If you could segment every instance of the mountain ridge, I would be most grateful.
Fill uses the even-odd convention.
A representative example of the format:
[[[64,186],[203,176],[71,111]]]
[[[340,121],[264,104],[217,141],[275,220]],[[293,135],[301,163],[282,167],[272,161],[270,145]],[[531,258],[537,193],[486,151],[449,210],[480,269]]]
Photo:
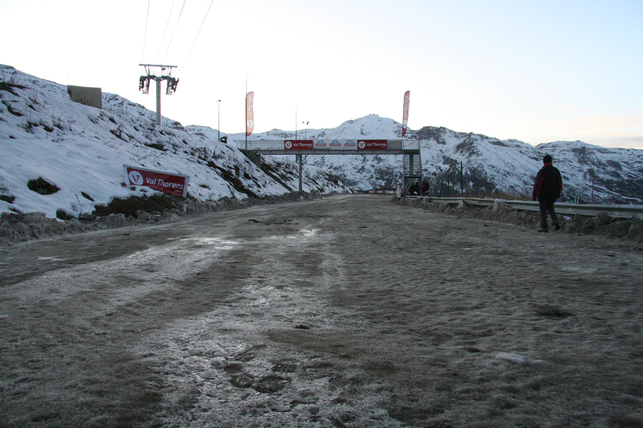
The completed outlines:
[[[263,171],[234,146],[243,147],[245,134],[219,134],[228,137],[228,145],[217,142],[218,131],[207,126],[193,125],[186,126],[164,117],[164,126],[155,127],[155,113],[115,94],[103,93],[103,110],[72,102],[64,86],[28,75],[8,66],[0,65],[0,168],[0,212],[43,212],[51,218],[61,211],[70,216],[77,217],[116,198],[153,194],[146,188],[124,188],[122,166],[127,164],[190,175],[189,196],[200,201],[214,201],[224,198],[240,199],[280,195],[298,189],[297,167],[290,157],[264,156]],[[434,195],[456,195],[462,187],[466,194],[478,196],[500,194],[529,197],[533,180],[545,153],[551,154],[563,175],[565,200],[579,200],[583,202],[641,204],[643,200],[643,151],[634,149],[610,149],[579,142],[560,141],[533,146],[514,139],[502,140],[480,134],[459,132],[442,127],[427,126],[416,130],[409,130],[406,138],[420,143],[424,174]],[[378,188],[393,188],[401,181],[402,156],[307,156],[303,182],[303,191],[321,193]],[[334,129],[275,130],[251,135],[248,140],[300,138],[401,138],[402,125],[394,120],[373,114],[347,121]],[[42,180],[59,189],[53,194],[44,195],[28,189],[28,182]]]
[[[533,146],[515,139],[503,140],[481,134],[460,132],[443,127],[426,126],[417,130],[408,130],[405,139],[419,141],[421,150],[423,175],[429,180],[431,194],[441,195],[460,195],[463,187],[465,194],[483,196],[498,194],[529,198],[536,174],[542,166],[542,159],[547,153],[554,158],[554,163],[561,171],[564,181],[563,200],[582,203],[643,204],[643,150],[624,148],[607,148],[578,141],[556,141]],[[342,179],[346,184],[360,190],[376,187],[394,188],[401,179],[402,162],[401,157],[371,155],[361,157],[311,155],[308,161],[311,165],[325,168]],[[398,121],[372,114],[362,118],[346,121],[334,129],[306,129],[308,139],[323,138],[401,138],[402,126]],[[281,138],[295,138],[295,133],[281,130],[274,130],[252,136],[253,140],[268,139],[277,135]],[[230,140],[239,142],[239,134],[232,134]],[[460,172],[463,179],[461,185]]]

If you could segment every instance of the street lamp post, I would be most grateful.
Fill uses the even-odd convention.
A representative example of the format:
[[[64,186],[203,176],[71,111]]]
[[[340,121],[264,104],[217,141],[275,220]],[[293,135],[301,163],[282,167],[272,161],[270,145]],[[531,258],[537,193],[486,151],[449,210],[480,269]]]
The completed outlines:
[[[299,153],[298,158],[298,166],[299,178],[298,189],[300,193],[303,191],[303,155]],[[302,124],[304,125],[304,140],[308,139],[307,138],[307,131],[306,126],[310,123],[302,120]]]

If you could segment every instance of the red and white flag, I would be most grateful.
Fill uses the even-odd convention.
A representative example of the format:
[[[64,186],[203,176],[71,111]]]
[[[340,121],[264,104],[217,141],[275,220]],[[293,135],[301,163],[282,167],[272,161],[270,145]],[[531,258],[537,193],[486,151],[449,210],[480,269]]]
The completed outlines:
[[[407,129],[409,112],[410,96],[410,91],[406,91],[404,95],[403,117],[402,126],[402,137],[404,137],[406,133]]]
[[[254,98],[254,92],[249,92],[246,96],[246,136],[251,135],[254,129],[254,114],[253,110]]]

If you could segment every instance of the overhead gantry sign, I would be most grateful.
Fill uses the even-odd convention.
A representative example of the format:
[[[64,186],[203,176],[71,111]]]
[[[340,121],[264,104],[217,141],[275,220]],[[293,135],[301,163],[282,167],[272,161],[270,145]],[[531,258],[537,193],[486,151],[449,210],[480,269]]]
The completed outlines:
[[[384,154],[394,155],[405,154],[419,153],[419,143],[415,142],[406,142],[402,140],[374,139],[327,139],[305,140],[287,139],[289,140],[256,140],[248,142],[248,152],[269,155],[361,155]]]
[[[296,155],[299,169],[299,191],[302,192],[302,174],[303,170],[302,161],[303,155],[404,155],[404,187],[408,180],[417,181],[421,178],[420,146],[418,141],[411,141],[380,139],[322,139],[312,140],[300,140],[296,139],[278,140],[258,140],[248,141],[246,153],[260,163],[261,155]]]

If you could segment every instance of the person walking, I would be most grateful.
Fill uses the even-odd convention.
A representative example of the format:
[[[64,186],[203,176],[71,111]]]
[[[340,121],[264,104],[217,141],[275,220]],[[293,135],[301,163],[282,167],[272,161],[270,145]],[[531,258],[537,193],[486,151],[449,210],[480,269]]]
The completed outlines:
[[[539,232],[548,232],[547,213],[551,216],[555,230],[560,230],[560,225],[554,209],[554,203],[560,197],[562,190],[562,178],[560,172],[552,163],[552,158],[549,154],[543,157],[544,166],[539,170],[535,182],[532,197],[534,201],[538,200],[539,204],[541,219]]]

